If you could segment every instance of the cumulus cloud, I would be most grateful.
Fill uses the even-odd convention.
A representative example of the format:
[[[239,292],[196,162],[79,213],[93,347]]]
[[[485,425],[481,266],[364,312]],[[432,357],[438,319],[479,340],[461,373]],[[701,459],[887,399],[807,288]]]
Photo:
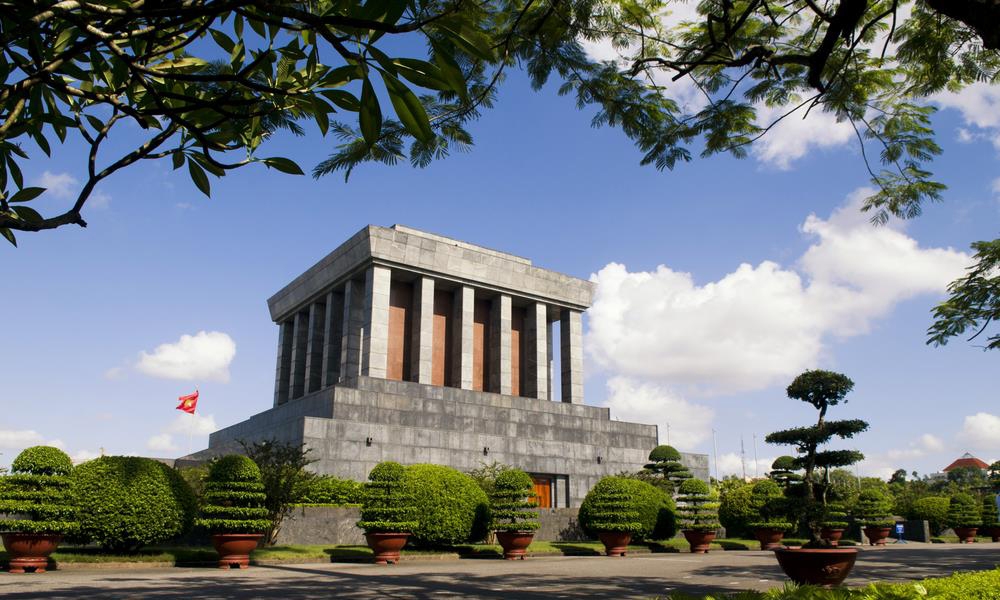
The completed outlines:
[[[229,367],[236,353],[236,344],[230,336],[224,333],[201,331],[194,335],[184,335],[175,343],[163,343],[150,353],[141,352],[136,368],[142,373],[159,378],[193,381],[209,380],[226,383],[230,378]]]
[[[175,441],[175,436],[186,438],[194,436],[204,436],[216,431],[218,427],[213,415],[187,414],[177,414],[174,420],[159,433],[150,437],[147,441],[146,445],[148,449],[157,452],[174,453],[182,450]]]
[[[161,452],[172,452],[177,450],[177,447],[174,445],[172,437],[169,433],[162,433],[150,437],[147,443],[147,447],[151,450]]]
[[[1000,451],[1000,416],[984,412],[979,412],[965,417],[960,439],[977,449],[987,451]]]
[[[892,449],[886,452],[886,457],[891,460],[903,460],[920,458],[932,453],[938,452],[944,449],[944,444],[942,440],[933,434],[925,433],[915,441],[910,443],[907,447],[903,448]]]
[[[807,113],[805,106],[781,118],[790,109],[779,107],[768,107],[762,105],[758,107],[757,124],[763,128],[776,122],[766,135],[754,144],[753,155],[760,161],[782,170],[790,170],[793,162],[803,157],[812,150],[833,148],[847,145],[855,139],[856,134],[850,122],[837,120],[836,116],[817,107]]]
[[[971,257],[953,249],[922,248],[899,227],[872,227],[857,208],[871,190],[858,190],[826,220],[810,214],[801,230],[815,241],[794,266],[786,267],[767,260],[756,266],[744,263],[717,281],[698,285],[690,273],[678,272],[663,264],[651,272],[629,272],[625,265],[610,263],[590,278],[598,285],[590,313],[587,348],[597,364],[615,375],[653,380],[670,385],[690,386],[704,393],[722,393],[762,389],[818,364],[828,340],[866,333],[873,320],[890,312],[897,303],[920,294],[943,293],[948,282],[961,275]]]
[[[99,451],[83,450],[79,450],[71,455],[71,459],[74,464],[79,464],[99,457],[103,455],[103,452]]]
[[[93,209],[102,210],[109,208],[112,198],[108,193],[98,190],[92,193],[87,202],[87,206]]]
[[[932,101],[943,107],[958,110],[965,121],[966,127],[959,130],[960,139],[967,141],[984,138],[988,139],[1000,150],[1000,90],[986,82],[977,82],[957,92],[943,92],[934,96]]]
[[[78,180],[70,174],[65,172],[59,173],[53,173],[47,170],[42,173],[37,182],[40,187],[46,188],[47,192],[56,198],[64,200],[71,199],[76,199]]]
[[[680,448],[689,448],[709,438],[714,412],[711,408],[689,402],[668,389],[651,383],[644,383],[622,377],[613,377],[607,381],[608,395],[604,405],[610,408],[612,418],[628,421],[654,424],[658,426],[659,442],[667,443],[667,427],[669,423],[670,444]]]
[[[44,440],[43,436],[35,430],[0,430],[0,448],[9,449],[22,449],[30,446],[42,444]]]
[[[743,477],[744,473],[749,477],[765,476],[771,469],[771,465],[777,457],[758,458],[755,465],[752,455],[743,456],[739,453],[732,452],[728,453],[719,454],[717,458],[718,470],[721,477],[731,476]],[[712,464],[713,471],[716,465]]]

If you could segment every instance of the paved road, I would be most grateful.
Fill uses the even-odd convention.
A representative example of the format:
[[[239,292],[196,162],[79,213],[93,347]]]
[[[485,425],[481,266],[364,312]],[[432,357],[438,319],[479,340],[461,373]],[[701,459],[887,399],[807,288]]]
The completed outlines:
[[[700,593],[753,588],[764,589],[782,585],[785,580],[771,553],[731,551],[700,556],[687,554],[650,554],[625,558],[593,557],[539,557],[523,561],[475,559],[442,561],[404,561],[401,565],[382,567],[366,564],[313,564],[258,566],[242,571],[187,568],[54,571],[44,575],[0,573],[0,598],[11,600],[26,598],[67,599],[96,598],[206,599],[251,598],[274,598],[285,600],[329,598],[364,599],[382,598],[401,599],[461,598],[551,600],[583,598],[590,600],[629,598],[652,598],[673,591]],[[980,544],[972,546],[911,544],[878,550],[863,549],[849,581],[854,586],[880,579],[903,581],[950,574],[955,571],[991,569],[1000,564],[1000,544]]]

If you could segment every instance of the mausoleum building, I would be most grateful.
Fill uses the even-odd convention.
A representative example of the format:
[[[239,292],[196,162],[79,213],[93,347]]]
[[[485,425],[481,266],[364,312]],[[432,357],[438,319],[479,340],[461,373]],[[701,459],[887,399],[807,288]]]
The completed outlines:
[[[535,266],[528,259],[405,227],[366,227],[271,297],[267,304],[278,331],[273,408],[210,435],[209,449],[185,458],[198,459],[234,449],[240,440],[277,439],[310,447],[316,472],[363,480],[374,465],[383,460],[450,465],[465,472],[494,461],[520,467],[532,475],[543,507],[577,506],[601,476],[640,469],[657,441],[656,426],[610,420],[609,409],[584,405],[582,313],[591,305],[593,283]],[[685,460],[697,475],[707,479],[707,455],[686,455]],[[553,373],[557,353],[559,370]]]

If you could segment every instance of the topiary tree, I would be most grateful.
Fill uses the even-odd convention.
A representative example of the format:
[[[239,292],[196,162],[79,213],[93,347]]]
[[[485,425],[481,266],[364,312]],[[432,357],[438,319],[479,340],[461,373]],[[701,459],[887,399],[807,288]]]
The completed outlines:
[[[950,503],[949,497],[935,496],[928,496],[914,501],[911,507],[911,511],[907,516],[912,519],[928,521],[929,526],[932,535],[938,536],[945,527],[948,520],[948,514]]]
[[[577,520],[588,535],[595,537],[601,532],[613,532],[635,534],[643,530],[643,524],[640,520],[639,510],[630,491],[632,486],[629,479],[617,476],[605,476],[588,493],[581,504]]]
[[[496,477],[493,483],[493,491],[490,497],[490,529],[494,531],[503,531],[518,532],[533,531],[539,528],[538,514],[532,510],[538,505],[533,500],[533,482],[530,476],[520,469],[511,468],[500,472]]]
[[[682,530],[707,531],[716,531],[720,525],[718,518],[719,503],[717,496],[704,481],[692,478],[685,481],[681,484],[678,490],[680,525]]]
[[[848,439],[868,429],[868,422],[857,420],[826,421],[826,414],[829,408],[846,401],[847,394],[853,389],[855,383],[843,374],[820,370],[810,370],[799,375],[786,389],[787,397],[807,402],[819,411],[818,419],[815,425],[778,431],[767,435],[764,441],[774,444],[794,446],[799,455],[793,461],[793,466],[804,470],[803,480],[805,488],[803,514],[810,531],[811,545],[823,545],[820,541],[821,525],[826,506],[826,487],[818,499],[815,490],[814,474],[818,468],[828,472],[830,468],[853,464],[865,458],[860,452],[853,450],[820,450],[834,438]]]
[[[755,510],[752,497],[753,485],[737,478],[726,478],[718,486],[720,497],[719,519],[721,524],[726,530],[727,536],[733,537],[752,538],[753,532],[750,523],[759,520],[759,516]]]
[[[418,526],[414,508],[413,497],[407,490],[405,484],[405,467],[394,461],[385,461],[375,466],[369,474],[368,480],[364,485],[362,497],[361,518],[357,525],[368,533],[407,533],[416,530]]]
[[[310,450],[299,444],[293,444],[271,439],[254,442],[239,441],[245,455],[258,465],[266,497],[265,506],[268,510],[268,518],[271,523],[265,534],[265,543],[272,545],[276,542],[283,520],[290,514],[293,504],[300,501],[302,491],[315,476],[304,469],[317,460],[309,457]]]
[[[756,519],[748,524],[752,529],[769,529],[785,531],[794,527],[787,515],[787,504],[781,488],[776,482],[769,479],[765,479],[755,483],[751,488],[750,500],[751,510],[756,515]]]
[[[1000,527],[1000,510],[998,510],[996,495],[991,494],[985,494],[982,499],[981,518],[983,527]]]
[[[487,531],[488,521],[488,497],[472,478],[452,468],[438,465],[419,464],[406,467],[404,479],[406,492],[412,495],[419,524],[412,532],[411,538],[415,544],[426,547],[445,547],[482,539]]]
[[[11,466],[12,474],[4,476],[0,483],[0,526],[0,532],[32,533],[62,535],[72,534],[76,531],[75,510],[68,492],[70,483],[69,476],[73,467],[71,460],[62,450],[48,446],[34,446],[24,450],[16,457]]]
[[[104,456],[76,466],[71,475],[72,496],[78,509],[79,533],[83,538],[98,544],[107,550],[119,552],[130,551],[184,534],[190,530],[196,511],[195,497],[184,479],[173,469],[155,460],[141,457]]]
[[[1000,493],[1000,460],[999,460],[992,463],[989,467],[987,471],[989,482],[991,487],[994,492]]]
[[[820,524],[823,529],[846,529],[848,526],[847,517],[848,519],[848,509],[843,503],[837,502],[829,502],[826,507]]]
[[[647,470],[657,474],[665,481],[669,483],[670,490],[674,491],[684,481],[691,478],[692,474],[681,462],[681,453],[670,445],[659,445],[651,451],[648,457],[649,463],[643,467]]]
[[[861,491],[853,512],[858,523],[865,527],[883,528],[892,526],[895,522],[892,517],[892,498],[879,488],[868,488]]]
[[[197,526],[213,533],[264,533],[272,524],[268,518],[268,511],[264,504],[266,498],[259,468],[250,458],[240,455],[228,455],[215,460],[210,466],[204,486],[203,503],[200,516],[196,521]]]
[[[972,495],[960,492],[951,496],[947,516],[947,524],[952,528],[974,528],[979,527],[982,523],[981,509],[979,504]]]
[[[777,458],[771,465],[772,470],[768,473],[768,477],[774,481],[783,488],[802,482],[802,476],[796,472],[799,468],[796,466],[795,457],[784,455]]]
[[[661,487],[646,481],[632,477],[626,477],[623,483],[624,488],[631,497],[631,506],[638,514],[638,518],[641,528],[633,533],[633,540],[659,540],[672,538],[676,534],[677,526],[676,508],[672,495]]]

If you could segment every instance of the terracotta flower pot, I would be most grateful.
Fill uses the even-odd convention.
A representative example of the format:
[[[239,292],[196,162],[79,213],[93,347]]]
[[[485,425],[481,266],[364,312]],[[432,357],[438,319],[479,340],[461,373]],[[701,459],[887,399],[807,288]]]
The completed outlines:
[[[687,529],[682,531],[689,544],[691,553],[706,553],[709,551],[711,542],[716,538],[716,531],[702,530],[691,530]]]
[[[984,531],[984,534],[991,537],[992,542],[1000,542],[1000,526],[991,526]]]
[[[954,531],[959,539],[959,543],[965,543],[970,544],[975,542],[975,538],[978,531],[978,527],[953,527]]]
[[[373,562],[377,564],[395,564],[399,562],[400,556],[400,550],[404,547],[410,532],[373,532],[365,534],[367,543],[374,553]]]
[[[229,569],[235,566],[241,569],[249,568],[249,555],[257,546],[264,534],[258,533],[218,533],[212,535],[212,542],[219,556],[218,569]]]
[[[62,534],[11,532],[2,534],[3,545],[10,559],[8,569],[10,573],[24,573],[28,570],[37,573],[44,573],[47,568],[49,555],[53,553],[62,539]]]
[[[629,532],[607,531],[600,531],[598,534],[599,539],[605,547],[606,556],[616,556],[625,557],[628,545],[631,540],[632,534]]]
[[[821,530],[821,538],[828,541],[833,548],[839,546],[839,542],[845,532],[845,528],[833,528],[823,527]]]
[[[754,530],[754,536],[760,543],[760,550],[771,550],[781,545],[781,541],[784,535],[784,530],[771,528],[759,528]]]
[[[889,537],[891,531],[891,527],[881,527],[869,526],[864,528],[864,534],[868,539],[871,546],[885,546],[887,538]]]
[[[831,587],[839,585],[844,581],[854,565],[857,557],[858,550],[854,548],[838,548],[806,549],[776,548],[774,552],[781,568],[792,581],[800,585],[817,585],[825,587]]]
[[[503,559],[510,560],[525,559],[526,550],[533,540],[534,531],[497,531],[496,536],[498,543],[503,547]]]

